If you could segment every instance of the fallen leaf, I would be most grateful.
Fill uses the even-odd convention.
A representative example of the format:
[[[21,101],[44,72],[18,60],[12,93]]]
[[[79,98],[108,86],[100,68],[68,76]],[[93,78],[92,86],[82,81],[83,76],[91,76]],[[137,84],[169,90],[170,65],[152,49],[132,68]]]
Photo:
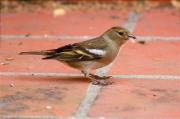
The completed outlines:
[[[180,8],[180,0],[171,0],[171,4],[176,8]]]
[[[11,61],[16,59],[15,58],[6,58],[7,61]]]
[[[46,106],[46,109],[52,109],[52,106]]]
[[[158,58],[153,58],[154,61],[162,61],[162,59]]]
[[[8,65],[10,63],[8,62],[3,62],[5,63],[1,63],[1,65]]]
[[[21,42],[17,45],[22,45],[22,42]]]
[[[55,9],[53,12],[54,17],[61,16],[65,14],[66,12],[64,9],[60,8],[59,9]]]
[[[145,45],[147,45],[147,42],[145,41],[139,41],[138,43]]]
[[[10,84],[11,87],[14,87],[14,84]]]
[[[29,37],[30,35],[30,33],[28,33],[24,36]]]

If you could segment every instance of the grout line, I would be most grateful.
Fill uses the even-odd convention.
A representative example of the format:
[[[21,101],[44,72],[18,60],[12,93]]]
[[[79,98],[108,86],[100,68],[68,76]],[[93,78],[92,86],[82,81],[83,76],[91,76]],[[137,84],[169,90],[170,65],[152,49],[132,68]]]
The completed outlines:
[[[66,116],[18,116],[4,115],[0,115],[0,119],[145,119],[143,118],[126,118],[120,117],[108,118],[101,116],[103,117],[93,117],[95,118],[91,117],[81,118],[77,118],[69,116],[65,117]],[[165,119],[163,118],[155,118],[158,119]],[[174,118],[166,118],[169,119],[176,119]],[[145,118],[148,119],[153,119],[151,118]]]
[[[0,118],[3,119],[73,119],[75,118],[68,116],[70,117],[58,116],[18,116],[4,115],[0,115]]]
[[[156,36],[146,36],[148,37],[144,36],[137,36],[137,39],[140,40],[180,40],[180,37],[170,37]]]
[[[57,116],[17,116],[3,115],[4,116],[0,116],[1,119],[145,119],[143,118],[127,118],[119,117],[121,118],[117,117],[113,118],[99,117],[95,118],[91,117],[81,118],[70,117],[69,115],[69,117]],[[154,118],[157,119],[165,119],[163,118]],[[169,119],[176,119],[174,118],[166,118]],[[145,118],[148,119],[153,119],[151,118]]]
[[[29,72],[0,72],[0,75],[14,75],[27,76],[85,76],[82,74],[78,74],[64,73],[43,73]]]
[[[90,84],[87,91],[85,96],[83,100],[76,111],[74,115],[75,118],[83,118],[87,117],[87,115],[89,111],[97,96],[101,88],[101,86]]]
[[[90,84],[90,86],[89,86],[85,96],[82,102],[79,106],[74,116],[77,118],[83,118],[87,117],[87,115],[89,111],[97,96],[102,86],[101,86]],[[98,69],[96,72],[97,75],[102,76],[106,74],[109,70],[113,63],[110,64],[105,67]]]
[[[134,12],[131,12],[128,18],[123,27],[127,28],[131,33],[132,33],[138,21],[141,16],[141,14],[137,13],[133,11]]]
[[[136,78],[141,79],[139,78],[148,79],[164,79],[169,80],[167,79],[173,80],[173,79],[177,80],[175,79],[180,80],[180,76],[165,75],[111,75],[115,78]]]
[[[43,73],[27,72],[0,72],[0,75],[5,75],[20,76],[33,76],[31,75],[36,76],[85,76],[82,74],[78,74],[77,72],[77,74],[61,73]],[[176,79],[180,80],[180,76],[164,75],[110,75],[114,78],[134,78],[141,79],[139,78],[148,79],[165,79],[169,80],[167,79],[174,80],[172,79],[176,80]]]
[[[95,101],[96,98],[102,86],[94,85],[90,84],[90,85],[85,96],[85,97],[82,102],[79,106],[74,116],[77,118],[83,118],[87,117],[87,115],[91,107]],[[135,27],[137,22],[141,15],[142,14],[138,14],[134,12],[131,12],[126,23],[124,24],[124,28],[125,27],[130,30],[131,33]],[[109,70],[113,63],[110,64],[105,67],[101,68],[96,71],[96,74],[101,76],[106,74]]]
[[[28,39],[26,38],[37,39],[67,39],[65,40],[70,39],[70,40],[74,39],[76,40],[77,39],[90,39],[95,37],[97,36],[58,36],[44,35],[32,35],[28,36],[22,35],[0,35],[0,38],[6,39],[19,38],[23,38]]]
[[[0,39],[1,37],[3,41],[4,38],[4,40],[7,39],[19,38],[24,39],[36,39],[34,40],[41,39],[54,39],[65,40],[63,39],[68,40],[76,40],[80,39],[84,40],[91,39],[96,37],[98,36],[49,36],[37,35],[27,36],[29,37],[22,35],[0,35]],[[137,40],[180,40],[180,37],[172,37],[156,36],[136,36],[137,38]]]

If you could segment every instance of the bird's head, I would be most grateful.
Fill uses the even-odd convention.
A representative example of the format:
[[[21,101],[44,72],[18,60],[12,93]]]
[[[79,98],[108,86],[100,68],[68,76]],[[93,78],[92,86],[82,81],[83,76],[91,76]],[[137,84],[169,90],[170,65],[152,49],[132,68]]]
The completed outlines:
[[[118,43],[122,44],[126,42],[127,40],[132,39],[136,39],[136,37],[132,35],[128,29],[121,27],[113,27],[107,31],[102,35],[104,35],[108,36],[110,39]]]

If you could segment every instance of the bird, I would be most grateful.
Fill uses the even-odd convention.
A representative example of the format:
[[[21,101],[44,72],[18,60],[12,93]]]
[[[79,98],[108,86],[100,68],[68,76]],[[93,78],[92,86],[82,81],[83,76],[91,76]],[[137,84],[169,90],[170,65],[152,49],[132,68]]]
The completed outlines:
[[[136,37],[131,34],[129,30],[123,27],[117,26],[115,26],[106,31],[101,35],[98,37],[88,40],[70,44],[54,49],[38,51],[22,52],[18,54],[23,55],[42,55],[46,57],[42,58],[42,60],[44,60],[53,59],[59,61],[64,64],[68,66],[79,70],[83,73],[85,77],[91,80],[92,84],[105,86],[113,84],[115,82],[110,82],[105,80],[113,77],[109,76],[100,76],[93,74],[90,73],[91,70],[98,69],[104,67],[108,65],[115,60],[123,44],[130,39],[136,39]]]

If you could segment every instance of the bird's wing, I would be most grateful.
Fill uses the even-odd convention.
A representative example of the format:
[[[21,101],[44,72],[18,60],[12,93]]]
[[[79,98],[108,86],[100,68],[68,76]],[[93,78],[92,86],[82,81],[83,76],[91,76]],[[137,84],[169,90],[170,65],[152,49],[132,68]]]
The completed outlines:
[[[92,39],[91,41],[87,41],[79,43],[70,44],[59,48],[58,49],[48,50],[46,51],[52,52],[52,55],[49,56],[42,59],[55,59],[63,61],[85,61],[97,59],[101,59],[103,55],[104,55],[107,48],[107,46],[105,45],[100,44],[92,45],[91,45],[92,43],[90,42],[94,42]]]

